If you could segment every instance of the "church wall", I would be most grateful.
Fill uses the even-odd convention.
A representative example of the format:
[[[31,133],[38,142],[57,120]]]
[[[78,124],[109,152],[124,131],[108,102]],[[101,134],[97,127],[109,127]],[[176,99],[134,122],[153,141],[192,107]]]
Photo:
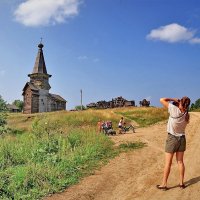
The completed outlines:
[[[61,102],[57,102],[57,110],[66,110],[66,103],[64,102],[59,101]]]
[[[62,110],[66,110],[66,102],[63,102],[49,96],[49,91],[47,90],[40,89],[38,93],[39,94],[34,93],[28,86],[24,92],[24,107],[23,112],[26,114],[28,114],[42,112],[49,112]]]
[[[57,109],[56,104],[54,99],[49,96],[48,99],[48,109],[50,112],[58,110]]]
[[[39,111],[39,95],[33,94],[32,95],[32,113],[38,113]]]
[[[31,100],[32,92],[31,90],[30,87],[27,87],[25,91],[24,92],[24,102],[23,113],[28,114],[33,113],[31,112],[32,102]]]
[[[48,103],[48,107],[49,111],[53,111],[66,110],[66,103],[61,101],[57,101],[59,100],[53,98],[49,98]]]
[[[39,100],[39,112],[48,112],[52,110],[49,109],[48,102],[48,96],[49,92],[50,91],[46,90],[41,89],[40,91],[39,89],[39,95],[40,93]]]

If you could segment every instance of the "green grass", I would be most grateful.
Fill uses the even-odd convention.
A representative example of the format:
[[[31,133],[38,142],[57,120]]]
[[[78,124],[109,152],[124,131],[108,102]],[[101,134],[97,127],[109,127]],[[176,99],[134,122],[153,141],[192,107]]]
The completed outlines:
[[[8,123],[9,126],[19,130],[30,131],[31,131],[31,128],[33,121],[37,120],[41,120],[45,123],[51,124],[53,121],[54,125],[57,123],[56,127],[57,126],[59,126],[60,130],[61,131],[65,132],[70,129],[79,128],[96,128],[98,120],[102,120],[106,121],[111,119],[113,123],[115,127],[116,127],[120,118],[121,117],[110,110],[109,109],[107,113],[105,110],[84,110],[86,111],[81,111],[69,112],[65,111],[59,112],[55,112],[42,114],[32,114],[28,115],[20,114],[9,114]]]
[[[77,183],[83,176],[91,174],[93,170],[117,155],[122,152],[132,149],[142,148],[144,145],[141,143],[134,143],[120,145],[119,149],[114,148],[113,144],[109,138],[103,135],[97,135],[94,131],[82,132],[77,130],[66,135],[52,135],[49,139],[40,137],[39,139],[33,134],[19,135],[15,138],[13,137],[4,137],[0,143],[1,144],[0,151],[0,189],[1,187],[0,194],[1,199],[38,199],[50,193],[53,193],[61,191],[67,187]]]
[[[142,148],[146,146],[146,144],[142,142],[136,142],[134,143],[130,142],[126,142],[128,143],[123,143],[119,145],[119,148],[122,152],[125,151],[136,149]]]
[[[0,195],[1,199],[11,198],[18,199],[37,199],[50,193],[54,193],[60,191],[69,186],[78,182],[81,177],[85,174],[90,174],[94,168],[98,166],[103,160],[104,162],[109,158],[114,157],[117,153],[108,137],[101,135],[97,135],[93,130],[84,131],[77,129],[67,134],[51,134],[49,137],[44,134],[39,136],[29,133],[25,133],[21,135],[13,136],[7,136],[1,139],[0,146],[0,180],[1,178],[0,187],[1,188]]]
[[[27,115],[19,114],[9,114],[8,119],[9,132],[1,135],[0,146],[0,199],[39,199],[49,194],[61,191],[70,186],[79,182],[81,178],[92,173],[94,169],[98,168],[103,164],[120,153],[135,149],[141,148],[146,145],[142,143],[128,143],[122,144],[118,147],[114,147],[113,143],[109,137],[96,133],[97,123],[99,119],[104,120],[111,120],[116,129],[119,119],[124,115],[126,122],[138,122],[142,127],[165,119],[164,110],[153,108],[124,108],[122,109],[91,110],[72,112],[59,112],[40,114]]]
[[[120,111],[117,111],[116,113],[121,115],[124,116],[125,119],[130,119],[128,120],[134,121],[141,127],[146,127],[156,123],[167,119],[168,118],[168,114],[166,109],[160,108],[154,108],[151,107],[147,108],[141,108],[129,111],[124,110]]]
[[[47,136],[45,132],[41,135],[35,135],[31,133],[26,133],[14,136],[10,135],[3,137],[0,142],[0,180],[1,178],[0,187],[0,199],[39,199],[48,194],[58,192],[63,190],[67,187],[76,183],[84,176],[93,173],[93,171],[111,158],[128,149],[142,148],[144,146],[138,143],[133,144],[128,144],[128,146],[121,146],[118,148],[114,148],[113,143],[107,136],[99,134],[92,130],[83,130],[77,129],[65,135],[57,133]]]

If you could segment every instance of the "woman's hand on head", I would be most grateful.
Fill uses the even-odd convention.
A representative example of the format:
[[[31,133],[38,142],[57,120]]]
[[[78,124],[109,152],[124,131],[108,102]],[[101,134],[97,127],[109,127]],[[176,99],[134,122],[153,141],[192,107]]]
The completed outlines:
[[[164,107],[168,108],[169,102],[169,98],[160,98],[160,102]]]
[[[173,102],[174,101],[178,103],[180,102],[180,99],[176,98],[173,98]]]

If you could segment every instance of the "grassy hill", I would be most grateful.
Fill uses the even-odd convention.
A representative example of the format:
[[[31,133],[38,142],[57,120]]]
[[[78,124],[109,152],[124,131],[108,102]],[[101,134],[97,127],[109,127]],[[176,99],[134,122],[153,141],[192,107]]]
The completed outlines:
[[[52,112],[48,113],[30,114],[29,115],[19,114],[10,114],[9,116],[8,123],[9,127],[13,127],[13,128],[21,130],[30,131],[32,123],[36,119],[41,119],[45,121],[55,122],[59,123],[60,129],[77,128],[77,127],[82,128],[95,128],[99,119],[104,121],[111,120],[116,129],[120,118],[123,116],[126,122],[131,123],[137,125],[141,127],[147,126],[163,120],[167,119],[168,114],[166,109],[161,108],[147,107],[149,108],[143,107],[130,107],[128,108],[120,108],[101,110],[93,110],[75,111],[69,112],[71,111]]]
[[[140,143],[124,145],[118,148],[114,146],[110,138],[102,134],[97,134],[97,123],[99,119],[104,121],[111,120],[116,130],[119,119],[123,116],[126,122],[142,127],[167,119],[167,111],[161,108],[117,108],[119,109],[95,110],[90,110],[70,112],[67,111],[28,115],[20,114],[9,114],[8,121],[9,132],[1,135],[0,146],[0,199],[38,199],[48,194],[60,191],[69,186],[78,182],[80,178],[91,173],[96,168],[100,166],[121,152],[128,147],[133,148],[138,148],[144,146]]]

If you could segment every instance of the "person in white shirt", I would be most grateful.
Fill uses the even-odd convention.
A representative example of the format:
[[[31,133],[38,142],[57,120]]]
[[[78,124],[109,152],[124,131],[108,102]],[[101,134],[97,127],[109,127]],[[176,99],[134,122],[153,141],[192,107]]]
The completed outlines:
[[[122,128],[124,121],[123,122],[123,118],[122,116],[118,124],[118,128]]]
[[[164,107],[168,108],[169,116],[167,127],[168,136],[166,141],[165,150],[165,164],[163,178],[162,184],[157,186],[158,189],[167,190],[167,182],[170,172],[173,156],[175,153],[176,155],[176,159],[177,161],[180,174],[180,180],[179,184],[180,188],[184,189],[185,188],[184,181],[185,167],[183,158],[184,156],[184,151],[186,150],[186,146],[185,129],[187,125],[189,122],[189,116],[188,111],[190,103],[190,99],[188,97],[184,97],[180,99],[174,98],[162,98],[160,99],[161,105],[162,103]]]

